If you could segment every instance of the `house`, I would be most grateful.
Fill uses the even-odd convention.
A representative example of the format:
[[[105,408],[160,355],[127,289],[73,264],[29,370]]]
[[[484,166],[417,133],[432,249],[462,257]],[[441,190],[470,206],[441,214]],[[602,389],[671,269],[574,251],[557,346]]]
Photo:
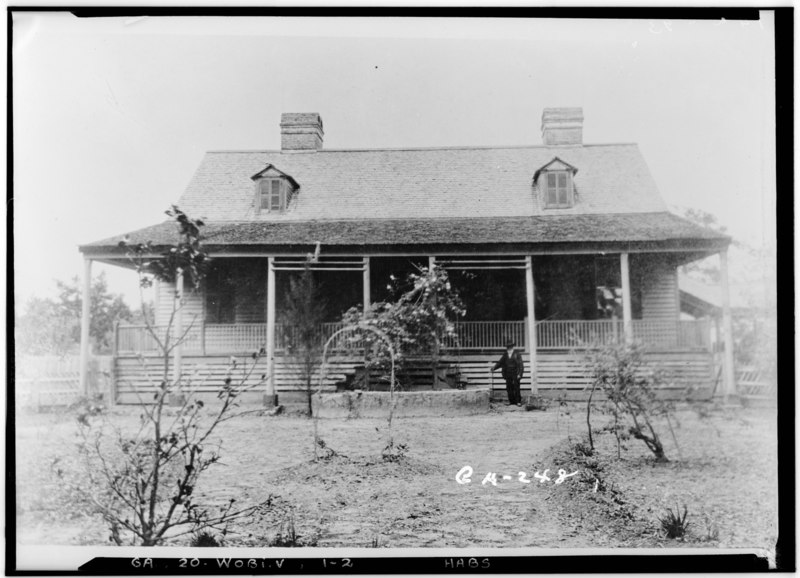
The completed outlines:
[[[588,379],[574,350],[583,344],[619,338],[645,343],[652,358],[673,369],[682,380],[704,385],[712,379],[708,321],[681,320],[677,269],[681,264],[720,253],[725,275],[728,238],[669,213],[636,144],[584,144],[582,108],[548,108],[541,117],[542,144],[533,146],[326,150],[321,115],[312,112],[281,115],[281,151],[209,151],[179,201],[180,209],[205,221],[202,242],[215,264],[198,293],[183,292],[180,323],[189,328],[188,340],[179,350],[177,373],[210,375],[232,356],[267,347],[267,394],[291,396],[297,385],[282,373],[283,353],[280,307],[290,273],[301,267],[308,253],[321,255],[314,266],[330,289],[332,319],[319,330],[326,337],[338,329],[337,316],[345,308],[385,299],[387,279],[421,265],[436,264],[449,270],[454,284],[463,288],[468,315],[457,323],[458,341],[448,353],[470,377],[470,387],[503,385],[485,368],[510,337],[525,351],[526,371],[521,388],[544,395],[583,389]],[[119,327],[116,344],[117,399],[134,402],[148,386],[141,363],[153,350],[142,327]],[[89,276],[92,260],[130,267],[119,236],[81,246]],[[152,242],[156,248],[178,241],[175,223],[169,220],[125,235],[131,242]],[[156,324],[165,325],[174,304],[175,287],[158,287]],[[343,373],[358,371],[358,352],[338,351]],[[733,394],[732,353],[727,362],[727,394]],[[730,337],[730,309],[724,304],[726,336]]]

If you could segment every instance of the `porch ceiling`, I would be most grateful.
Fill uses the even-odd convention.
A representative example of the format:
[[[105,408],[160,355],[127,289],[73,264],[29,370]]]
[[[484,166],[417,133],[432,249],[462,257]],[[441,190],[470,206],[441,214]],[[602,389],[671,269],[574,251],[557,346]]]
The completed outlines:
[[[701,227],[668,212],[653,213],[573,215],[569,214],[523,217],[333,220],[268,222],[237,222],[225,221],[209,222],[202,230],[202,242],[208,252],[281,253],[312,249],[319,242],[325,247],[343,250],[401,253],[409,251],[432,250],[456,252],[558,251],[651,250],[655,251],[714,252],[726,247],[731,238]],[[81,246],[80,250],[89,258],[124,254],[124,249],[118,245],[126,237],[130,243],[152,242],[155,249],[178,242],[178,231],[174,222],[168,221],[129,233]]]

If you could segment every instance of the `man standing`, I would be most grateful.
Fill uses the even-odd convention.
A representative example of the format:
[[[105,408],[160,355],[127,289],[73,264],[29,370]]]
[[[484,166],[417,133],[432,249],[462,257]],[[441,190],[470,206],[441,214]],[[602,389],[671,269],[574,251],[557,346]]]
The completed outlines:
[[[524,370],[524,364],[521,354],[515,350],[515,344],[512,340],[506,343],[506,351],[495,365],[493,366],[492,371],[502,368],[502,375],[506,382],[509,405],[515,404],[521,407],[520,383]]]

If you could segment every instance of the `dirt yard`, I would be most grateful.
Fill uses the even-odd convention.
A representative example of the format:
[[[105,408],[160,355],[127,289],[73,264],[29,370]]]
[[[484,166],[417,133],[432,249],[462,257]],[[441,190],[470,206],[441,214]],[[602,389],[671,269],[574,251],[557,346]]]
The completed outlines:
[[[528,412],[499,405],[484,416],[398,419],[393,422],[394,443],[406,446],[403,457],[391,462],[380,457],[388,436],[385,419],[320,420],[320,436],[336,454],[314,463],[312,421],[299,415],[244,416],[219,428],[222,461],[206,473],[195,493],[196,501],[223,502],[234,496],[241,505],[273,497],[271,509],[232,528],[224,539],[227,546],[268,546],[280,535],[286,539],[293,524],[295,545],[366,547],[737,547],[773,549],[777,534],[776,428],[774,410],[712,411],[703,418],[686,408],[678,414],[677,449],[667,429],[663,433],[670,463],[655,465],[642,442],[630,441],[618,461],[613,436],[599,435],[595,455],[585,456],[574,447],[585,435],[583,405]],[[65,480],[80,480],[75,414],[31,413],[17,417],[17,540],[29,544],[108,544],[109,533],[100,519],[87,513],[67,490]],[[668,539],[659,532],[658,517],[684,503],[688,509],[689,532],[684,539]],[[133,429],[140,413],[132,406],[106,411],[116,424]],[[467,465],[472,469],[471,483],[458,484],[455,475]],[[488,472],[496,473],[497,485],[482,482]],[[559,468],[573,475],[556,484]],[[533,474],[547,470],[549,479],[540,482]]]

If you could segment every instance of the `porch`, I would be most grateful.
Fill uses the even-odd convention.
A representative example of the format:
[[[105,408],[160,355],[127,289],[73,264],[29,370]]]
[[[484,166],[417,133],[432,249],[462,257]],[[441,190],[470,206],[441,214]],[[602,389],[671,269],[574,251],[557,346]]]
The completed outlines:
[[[568,392],[581,396],[590,380],[580,351],[616,342],[633,342],[643,345],[652,361],[668,365],[675,378],[674,389],[689,384],[711,391],[713,381],[708,320],[679,320],[676,267],[696,254],[622,253],[612,254],[429,256],[324,256],[311,263],[300,257],[219,257],[199,290],[189,290],[182,282],[157,284],[155,296],[155,338],[145,326],[126,325],[116,328],[114,346],[114,380],[118,402],[136,402],[151,386],[150,374],[158,374],[159,344],[171,326],[171,345],[182,335],[181,346],[171,349],[173,375],[180,376],[188,387],[214,390],[227,373],[231,356],[243,359],[258,351],[265,353],[248,378],[268,400],[278,393],[283,401],[302,394],[303,387],[289,344],[298,342],[281,309],[292,278],[308,266],[323,287],[327,303],[326,322],[318,324],[317,342],[320,347],[342,328],[342,311],[352,307],[368,309],[371,303],[392,299],[387,289],[391,281],[421,267],[436,265],[448,270],[452,284],[465,303],[466,317],[456,321],[454,335],[444,339],[439,352],[442,376],[456,365],[471,387],[489,388],[502,396],[503,379],[487,369],[511,339],[524,354],[526,369],[521,389],[547,396]],[[329,344],[329,365],[323,388],[329,392],[370,381],[369,387],[380,388],[378,376],[364,372],[364,344],[345,333]],[[405,381],[413,387],[447,387],[442,379],[433,379],[429,359],[420,358]]]

